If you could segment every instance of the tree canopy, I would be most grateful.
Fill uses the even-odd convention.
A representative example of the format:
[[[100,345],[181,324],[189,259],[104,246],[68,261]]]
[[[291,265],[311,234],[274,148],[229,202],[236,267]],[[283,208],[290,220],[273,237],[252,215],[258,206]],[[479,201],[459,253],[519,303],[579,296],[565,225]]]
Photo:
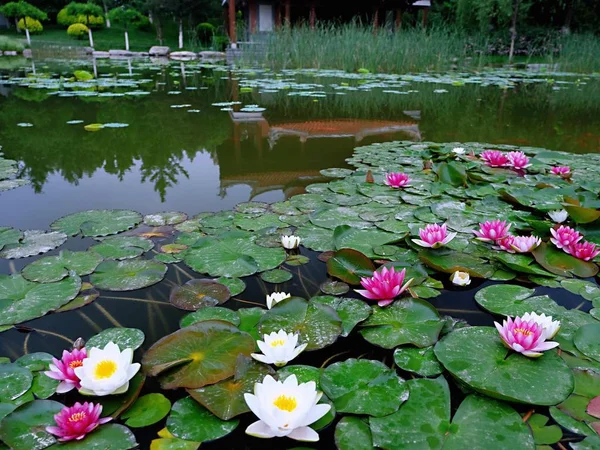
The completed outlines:
[[[36,20],[47,20],[47,14],[38,8],[27,2],[22,0],[17,1],[19,2],[10,2],[1,7],[0,8],[0,12],[7,17],[14,18],[20,18],[29,17]]]
[[[90,2],[85,3],[81,3],[71,2],[67,7],[67,14],[76,16],[81,15],[86,17],[97,16],[102,16],[104,15],[103,11],[101,7],[95,4]]]

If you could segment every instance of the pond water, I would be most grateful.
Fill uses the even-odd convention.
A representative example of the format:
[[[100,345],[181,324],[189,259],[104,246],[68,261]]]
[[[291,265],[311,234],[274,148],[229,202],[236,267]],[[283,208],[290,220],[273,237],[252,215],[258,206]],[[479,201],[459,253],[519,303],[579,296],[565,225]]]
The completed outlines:
[[[594,153],[600,149],[600,77],[497,69],[479,73],[420,74],[400,76],[340,73],[333,71],[286,71],[279,73],[246,69],[230,72],[226,68],[195,62],[166,64],[144,61],[83,61],[44,60],[0,70],[0,145],[5,158],[18,161],[18,176],[30,184],[0,193],[1,226],[45,230],[60,217],[90,209],[126,209],[148,214],[164,211],[183,211],[190,217],[200,213],[230,210],[243,201],[280,202],[305,192],[305,186],[331,181],[319,172],[324,169],[350,167],[346,161],[357,147],[389,141],[480,142],[544,148],[572,153]],[[14,359],[29,351],[58,354],[79,336],[87,338],[108,327],[140,328],[147,337],[135,360],[157,340],[176,330],[185,313],[168,304],[171,289],[199,276],[183,264],[171,264],[164,281],[149,288],[122,293],[100,290],[96,301],[80,309],[44,316],[3,332],[0,336],[0,354]],[[318,252],[302,248],[301,253],[310,258],[310,264],[288,268],[294,279],[276,286],[248,276],[246,290],[225,305],[233,310],[264,303],[264,295],[276,289],[306,298],[319,295],[319,287],[328,277]],[[453,287],[443,273],[434,277],[444,285],[441,295],[428,300],[441,312],[474,325],[491,325],[494,317],[478,307],[472,295],[492,281],[474,280],[468,288]],[[355,333],[327,348],[303,354],[293,363],[320,366],[342,354],[340,360],[361,356],[393,364],[390,352],[369,345]],[[215,442],[210,448],[264,448],[266,442],[243,435],[252,418],[245,415],[235,433]],[[592,306],[573,293],[538,286],[536,295],[550,294],[560,305],[588,312]],[[17,273],[41,255],[22,259],[0,259],[0,273]],[[165,421],[135,433],[142,448],[148,448]],[[71,237],[59,250],[84,250],[97,242],[90,237]],[[333,448],[333,429],[331,425],[310,448]],[[73,73],[81,70],[98,73],[95,82],[72,81]],[[147,254],[152,258],[160,246],[173,241],[171,229],[162,237],[154,237],[156,248]],[[269,448],[293,448],[292,440],[268,441]],[[154,392],[159,388],[155,379],[148,379],[143,392]],[[84,129],[89,124],[104,124],[97,132]],[[67,403],[77,396],[70,394],[60,401]],[[184,397],[181,389],[169,398]],[[43,255],[58,255],[59,248]]]

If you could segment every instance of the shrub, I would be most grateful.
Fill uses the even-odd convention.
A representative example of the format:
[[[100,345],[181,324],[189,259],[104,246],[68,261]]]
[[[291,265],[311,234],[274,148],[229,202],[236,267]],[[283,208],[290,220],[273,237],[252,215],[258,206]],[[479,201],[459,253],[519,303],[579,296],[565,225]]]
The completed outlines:
[[[5,36],[0,36],[0,51],[13,51],[22,52],[25,47],[23,43],[19,40],[15,39]]]
[[[66,6],[58,12],[57,19],[57,24],[67,27],[74,24],[78,23],[82,24],[86,24],[87,20],[86,16],[80,15],[77,16],[68,14]],[[101,28],[104,24],[105,19],[101,16],[91,16],[89,26],[93,29]]]
[[[148,32],[153,30],[153,26],[150,22],[147,16],[142,16],[139,20],[135,22],[135,26],[138,30]]]
[[[79,23],[75,23],[71,25],[70,25],[67,30],[67,34],[72,37],[79,39],[81,39],[88,34],[88,28],[85,24]]]
[[[197,25],[196,30],[197,35],[199,40],[202,45],[209,45],[212,43],[212,39],[215,33],[216,29],[212,24],[205,22]]]
[[[27,23],[28,28],[31,34],[38,34],[42,32],[43,31],[43,27],[40,21],[30,18],[31,17],[26,17]],[[25,26],[23,18],[18,21],[18,28],[21,30],[25,30]]]

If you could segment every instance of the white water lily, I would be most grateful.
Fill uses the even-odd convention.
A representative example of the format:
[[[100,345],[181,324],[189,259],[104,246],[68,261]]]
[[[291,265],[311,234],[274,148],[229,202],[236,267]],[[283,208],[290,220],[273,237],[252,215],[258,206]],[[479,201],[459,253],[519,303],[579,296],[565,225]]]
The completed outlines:
[[[466,272],[456,271],[451,275],[451,280],[454,285],[461,286],[468,286],[471,282],[470,275]]]
[[[281,240],[282,245],[285,249],[292,250],[298,248],[301,240],[301,238],[297,236],[293,235],[282,235]]]
[[[258,340],[257,344],[263,354],[252,353],[251,356],[258,361],[267,364],[274,364],[279,367],[285,366],[290,361],[297,357],[306,347],[307,343],[297,346],[299,334],[287,333],[283,330],[264,335],[264,341]]]
[[[464,148],[460,147],[457,147],[452,149],[452,152],[458,155],[462,155],[465,154],[466,150]]]
[[[568,217],[568,212],[565,210],[560,209],[562,210],[558,210],[550,211],[548,214],[549,216],[554,222],[559,224],[565,222]]]
[[[291,297],[291,294],[282,292],[274,292],[271,294],[266,296],[266,302],[268,309],[270,309],[276,304],[287,298]]]
[[[552,339],[558,332],[560,328],[560,321],[553,320],[552,316],[547,316],[543,313],[540,315],[534,312],[527,312],[520,318],[525,321],[533,321],[543,329],[544,337],[547,340]]]
[[[112,342],[108,342],[104,348],[92,348],[88,350],[88,357],[82,361],[82,366],[75,369],[75,373],[80,380],[81,387],[79,392],[85,395],[89,395],[104,396],[114,394],[121,394],[127,391],[129,387],[129,380],[140,370],[140,363],[132,363],[133,357],[133,350],[130,348],[126,349],[121,352],[118,346]]]
[[[246,433],[252,436],[261,438],[284,437],[307,442],[315,442],[319,440],[319,434],[308,426],[315,422],[329,412],[331,406],[327,404],[317,404],[323,393],[316,391],[316,383],[312,381],[299,384],[295,375],[291,375],[282,382],[276,380],[268,374],[261,383],[255,383],[254,394],[247,393],[243,395],[248,406],[259,419],[246,429]]]

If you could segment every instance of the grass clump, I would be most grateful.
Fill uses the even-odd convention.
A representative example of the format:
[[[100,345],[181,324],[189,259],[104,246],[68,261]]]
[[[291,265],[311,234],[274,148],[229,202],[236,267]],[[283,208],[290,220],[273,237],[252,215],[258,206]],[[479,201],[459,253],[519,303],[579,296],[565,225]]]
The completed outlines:
[[[0,51],[14,51],[21,52],[25,49],[25,45],[19,40],[5,36],[0,36]]]

